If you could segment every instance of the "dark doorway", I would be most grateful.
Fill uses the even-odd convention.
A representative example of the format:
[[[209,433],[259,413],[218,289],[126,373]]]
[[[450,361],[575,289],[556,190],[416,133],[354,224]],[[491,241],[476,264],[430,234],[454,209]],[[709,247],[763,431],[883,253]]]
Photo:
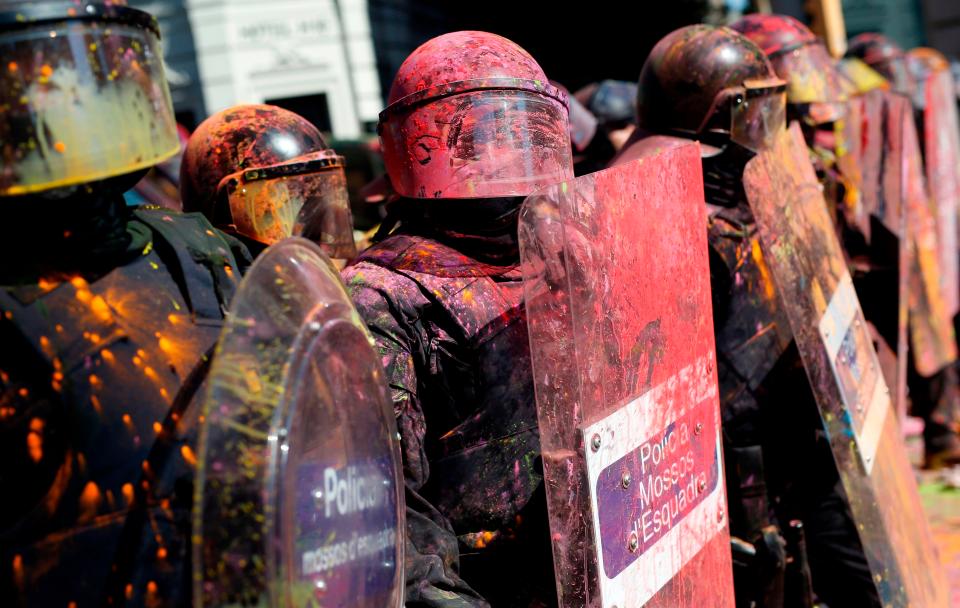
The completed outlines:
[[[269,99],[265,101],[266,104],[273,105],[289,110],[303,117],[316,126],[321,132],[328,133],[333,132],[326,94],[319,93],[303,96]]]

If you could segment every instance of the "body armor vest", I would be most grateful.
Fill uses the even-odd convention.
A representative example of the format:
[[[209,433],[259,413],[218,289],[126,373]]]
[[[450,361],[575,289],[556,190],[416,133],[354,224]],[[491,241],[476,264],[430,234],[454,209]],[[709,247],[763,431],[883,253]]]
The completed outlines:
[[[542,479],[539,469],[539,439],[523,295],[522,277],[519,268],[486,265],[436,241],[417,236],[395,235],[361,255],[356,265],[373,264],[397,273],[416,283],[430,304],[413,315],[428,327],[429,344],[422,345],[425,359],[417,362],[417,389],[428,424],[426,446],[431,476],[421,493],[449,519],[460,536],[515,525],[516,514],[526,506]]]
[[[235,287],[237,264],[228,244],[201,215],[137,209],[127,229],[149,235],[148,245],[129,262],[90,282],[79,276],[70,280],[0,289],[6,334],[16,335],[18,353],[39,371],[30,386],[6,386],[24,399],[1,427],[6,439],[38,447],[30,453],[39,467],[53,473],[38,503],[16,522],[3,522],[3,597],[31,605],[100,605],[115,598],[138,605],[189,603],[189,513],[193,472],[197,407],[190,407],[206,372],[207,357],[219,334],[225,307]]]

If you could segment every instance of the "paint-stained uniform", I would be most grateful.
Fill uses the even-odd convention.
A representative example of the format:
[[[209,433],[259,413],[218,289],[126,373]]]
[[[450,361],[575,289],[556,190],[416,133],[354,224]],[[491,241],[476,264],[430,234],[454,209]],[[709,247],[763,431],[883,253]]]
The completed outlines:
[[[402,443],[408,514],[407,573],[407,605],[485,605],[459,576],[463,577],[495,605],[524,604],[525,593],[553,603],[552,567],[542,483],[538,434],[521,275],[516,263],[500,266],[483,263],[432,237],[398,233],[362,254],[343,274],[349,292],[376,339],[392,392]],[[457,558],[457,540],[462,558]]]
[[[186,605],[190,600],[189,533],[193,470],[196,465],[197,393],[240,271],[237,260],[247,257],[241,245],[213,229],[202,215],[140,209],[117,218],[119,246],[108,255],[74,251],[83,261],[54,257],[54,267],[40,276],[5,279],[0,292],[0,341],[4,346],[0,354],[0,484],[17,490],[3,501],[0,602],[5,605],[92,605],[130,603],[142,605]],[[77,269],[58,275],[57,268]]]

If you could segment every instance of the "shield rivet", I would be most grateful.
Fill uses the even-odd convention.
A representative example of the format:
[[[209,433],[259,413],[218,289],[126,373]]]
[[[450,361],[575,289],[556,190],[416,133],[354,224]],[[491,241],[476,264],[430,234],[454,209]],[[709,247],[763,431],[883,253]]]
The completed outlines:
[[[704,479],[700,479],[698,483],[698,491],[702,493],[706,488],[706,482]]]
[[[724,517],[725,513],[723,506],[722,505],[718,507],[717,514],[717,522],[719,523],[723,522]]]
[[[695,435],[699,435],[702,433],[703,427],[702,423],[698,422],[695,426],[694,431]]]
[[[621,484],[624,489],[628,488],[633,480],[631,476],[628,472],[624,472],[621,479]]]
[[[638,537],[636,533],[631,533],[629,539],[628,548],[630,552],[637,552],[639,545]]]
[[[593,434],[591,441],[591,448],[594,452],[598,451],[601,446],[601,438],[599,434]]]

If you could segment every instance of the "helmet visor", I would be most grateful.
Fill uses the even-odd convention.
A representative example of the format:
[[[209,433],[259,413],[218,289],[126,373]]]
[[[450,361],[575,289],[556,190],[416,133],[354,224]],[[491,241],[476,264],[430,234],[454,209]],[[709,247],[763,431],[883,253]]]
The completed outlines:
[[[734,97],[731,110],[731,118],[730,139],[747,149],[758,152],[771,146],[780,132],[786,128],[786,99],[784,82],[777,80],[765,80],[763,81],[747,81],[741,91]]]
[[[821,43],[811,43],[792,50],[774,55],[771,59],[777,73],[787,80],[787,99],[790,104],[841,103],[847,100],[847,90],[844,85],[842,76],[836,71],[834,61]]]
[[[67,19],[0,31],[0,109],[0,195],[18,195],[101,180],[147,168],[174,155],[180,148],[157,35],[150,27],[136,24],[137,19],[150,21],[146,14],[122,6],[108,9],[126,18],[127,22]]]
[[[485,88],[413,103],[398,103],[381,113],[380,132],[387,172],[396,191],[404,197],[454,199],[525,196],[538,189],[573,177],[571,142],[568,109],[559,92],[556,98],[531,90]]]
[[[343,158],[323,151],[270,167],[242,171],[224,178],[220,186],[227,199],[232,222],[238,233],[267,244],[271,244],[291,236],[301,236],[317,243],[332,258],[350,259],[356,255],[351,214],[345,176]]]

